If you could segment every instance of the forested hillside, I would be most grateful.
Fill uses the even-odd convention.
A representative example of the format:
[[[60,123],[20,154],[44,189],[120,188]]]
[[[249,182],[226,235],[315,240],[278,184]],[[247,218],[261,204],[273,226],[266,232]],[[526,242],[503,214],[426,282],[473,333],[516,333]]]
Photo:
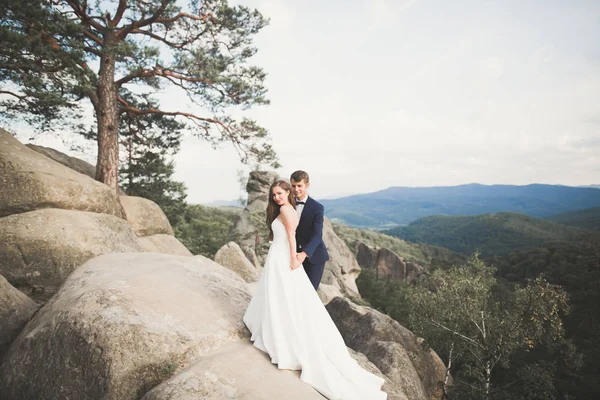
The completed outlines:
[[[495,214],[486,214],[474,216],[433,216],[425,217],[413,222],[407,226],[394,228],[383,232],[411,242],[435,245],[447,248],[457,252],[468,254],[478,251],[484,256],[493,255],[505,255],[516,250],[539,247],[561,242],[576,242],[591,237],[600,238],[600,234],[592,231],[515,213],[504,212]]]
[[[554,215],[547,218],[548,220],[559,223],[586,229],[600,231],[600,207],[596,207],[592,208],[580,210]]]

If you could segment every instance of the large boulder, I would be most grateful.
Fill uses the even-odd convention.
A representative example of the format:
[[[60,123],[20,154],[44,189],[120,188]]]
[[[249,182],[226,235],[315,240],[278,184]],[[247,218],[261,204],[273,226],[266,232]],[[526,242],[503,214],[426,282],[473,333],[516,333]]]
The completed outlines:
[[[52,148],[31,144],[26,144],[27,147],[63,165],[80,173],[88,176],[93,179],[95,179],[96,171],[96,167],[89,163],[78,158],[67,155]]]
[[[339,296],[343,296],[343,295],[337,286],[329,285],[330,284],[321,283],[318,288],[317,293],[321,300],[324,305],[328,304],[332,299]]]
[[[439,384],[444,378],[445,369],[442,362],[434,352],[425,350],[414,334],[386,315],[367,307],[359,306],[341,297],[336,297],[328,303],[326,307],[348,346],[353,349],[364,354],[396,385],[401,388],[408,398],[412,400],[429,400],[440,399],[442,394],[438,392]]]
[[[4,217],[0,220],[0,273],[21,290],[26,291],[54,291],[71,272],[88,260],[98,255],[111,252],[144,251],[125,220],[112,215],[81,211],[53,209],[48,208]]]
[[[233,271],[242,277],[247,282],[257,282],[260,276],[259,270],[247,259],[239,245],[234,242],[229,242],[218,250],[214,258],[215,262]]]
[[[360,241],[355,242],[356,257],[357,261],[361,267],[375,270],[377,277],[402,281],[410,283],[419,277],[423,273],[423,268],[418,264],[411,262],[407,262],[396,253],[386,248],[375,249]]]
[[[25,146],[63,165],[80,173],[88,176],[93,179],[95,179],[96,173],[96,167],[93,165],[83,160],[68,155],[52,148],[42,146],[29,143],[25,145]],[[119,186],[118,191],[118,195],[125,196],[126,194]]]
[[[421,277],[424,271],[424,268],[418,264],[417,264],[413,262],[406,262],[405,279],[405,281],[409,283],[414,281]]]
[[[120,200],[125,212],[127,221],[130,225],[137,236],[141,237],[159,234],[173,235],[173,230],[166,216],[157,204],[150,200],[145,198],[133,196],[121,196]]]
[[[178,239],[171,235],[165,234],[157,234],[138,238],[138,242],[146,252],[153,252],[165,254],[184,256],[191,256],[193,255]]]
[[[0,361],[2,359],[9,346],[19,333],[37,309],[38,305],[24,294],[12,286],[8,282],[4,277],[0,275]]]
[[[271,185],[280,178],[274,171],[251,171],[246,188],[248,195],[247,205],[236,219],[230,231],[230,237],[239,245],[247,259],[258,269],[262,266],[268,245],[261,229],[264,222],[264,218],[269,196],[268,192]]]
[[[141,400],[193,400],[200,399],[223,400],[239,399],[258,400],[285,399],[290,400],[324,400],[323,396],[310,386],[299,379],[300,371],[279,370],[272,364],[269,357],[248,342],[230,344],[210,355],[204,357],[196,363],[153,389],[144,396]],[[363,354],[348,350],[361,366],[372,373],[385,379],[383,389],[388,395],[388,400],[409,400],[406,396],[369,361]]]
[[[325,217],[323,229],[323,238],[330,257],[325,266],[325,270],[330,272],[335,279],[336,285],[343,293],[353,297],[361,297],[355,282],[360,273],[361,269],[353,254],[346,244],[337,235],[334,231],[329,219]],[[328,284],[334,284],[328,280]]]
[[[0,217],[46,208],[55,208],[88,211],[113,215],[122,218],[124,214],[115,191],[109,187],[67,167],[62,165],[22,144],[9,133],[0,128],[0,196]]]
[[[392,381],[378,369],[376,365],[373,363],[363,354],[355,351],[350,348],[348,348],[350,355],[358,362],[361,367],[374,374],[384,379],[384,383],[381,390],[387,394],[387,400],[413,400],[406,396],[406,395],[401,387]]]
[[[190,367],[147,393],[141,400],[196,400],[200,399],[223,400],[237,399],[268,400],[275,399],[298,400],[323,400],[323,396],[310,386],[300,380],[298,371],[279,370],[271,362],[268,356],[249,342],[231,344],[208,356],[204,357]]]
[[[376,265],[377,259],[378,251],[375,249],[360,241],[356,241],[352,244],[355,247],[356,259],[359,265],[363,268],[371,269]]]
[[[249,334],[241,319],[250,299],[245,283],[239,276],[208,259],[199,257],[181,257],[150,253],[113,253],[94,258],[72,273],[52,299],[35,315],[11,346],[0,367],[0,392],[5,400],[44,398],[61,399],[139,399],[147,392],[191,363],[233,341],[247,340]]]
[[[248,194],[247,209],[250,211],[265,211],[268,203],[269,193],[269,188],[276,180],[281,179],[277,173],[273,171],[251,171],[249,177],[246,188]]]

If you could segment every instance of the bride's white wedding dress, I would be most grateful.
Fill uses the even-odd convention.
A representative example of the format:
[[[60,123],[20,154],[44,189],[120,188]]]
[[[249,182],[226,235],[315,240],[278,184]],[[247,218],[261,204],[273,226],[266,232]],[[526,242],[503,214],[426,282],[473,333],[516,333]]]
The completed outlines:
[[[342,337],[314,289],[302,267],[291,270],[288,238],[282,222],[277,217],[272,224],[274,238],[267,257],[262,275],[243,319],[252,334],[251,339],[256,347],[269,354],[273,363],[277,364],[279,369],[301,370],[301,380],[309,384],[330,400],[385,400],[388,395],[380,390],[384,380],[361,368],[355,360],[350,356]]]

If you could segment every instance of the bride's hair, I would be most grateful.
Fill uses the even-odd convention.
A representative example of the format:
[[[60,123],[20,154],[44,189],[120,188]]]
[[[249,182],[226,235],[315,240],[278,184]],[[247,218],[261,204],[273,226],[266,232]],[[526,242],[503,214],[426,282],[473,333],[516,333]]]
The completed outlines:
[[[279,187],[285,191],[288,191],[288,200],[291,205],[295,208],[295,199],[292,193],[292,189],[290,183],[284,180],[276,180],[271,186],[269,190],[268,201],[266,212],[266,223],[269,230],[269,240],[273,240],[273,233],[271,224],[280,213],[280,206],[274,201],[273,196],[273,188]]]

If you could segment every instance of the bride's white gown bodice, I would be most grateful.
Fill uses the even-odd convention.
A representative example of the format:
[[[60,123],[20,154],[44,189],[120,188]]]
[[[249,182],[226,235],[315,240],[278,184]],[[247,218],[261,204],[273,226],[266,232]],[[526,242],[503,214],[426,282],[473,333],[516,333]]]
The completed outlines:
[[[243,319],[252,334],[251,339],[256,347],[269,354],[272,362],[282,369],[302,370],[301,379],[312,386],[330,400],[383,400],[387,398],[386,394],[380,390],[384,380],[361,368],[349,354],[342,337],[314,289],[302,267],[291,271],[289,244],[284,226],[280,219],[275,219],[272,224],[274,238],[267,257],[262,275]]]

